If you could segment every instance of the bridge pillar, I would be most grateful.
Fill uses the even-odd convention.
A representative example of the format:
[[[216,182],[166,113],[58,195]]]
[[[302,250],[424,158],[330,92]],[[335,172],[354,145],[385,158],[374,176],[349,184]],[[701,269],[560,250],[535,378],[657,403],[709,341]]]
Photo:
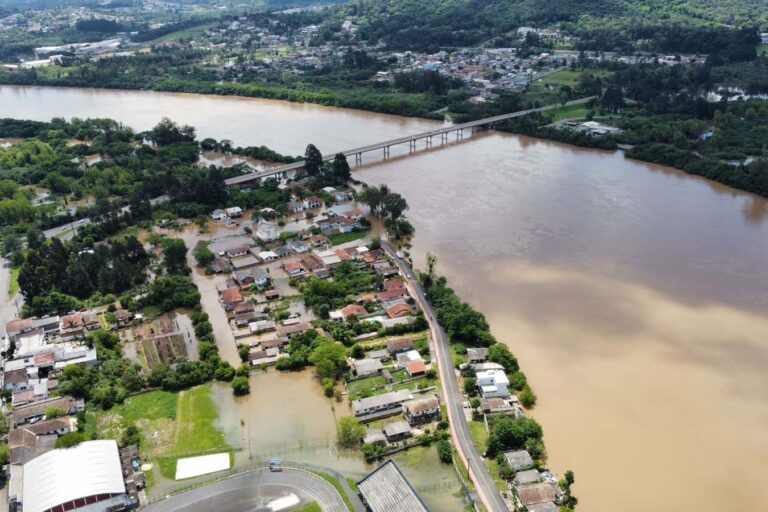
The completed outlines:
[[[361,153],[355,153],[355,163],[357,164],[361,164],[362,162],[362,157]]]
[[[460,129],[456,131],[456,138],[459,139],[463,138],[463,129]]]
[[[432,143],[432,137],[431,135],[426,138],[426,143],[427,147],[431,147]]]
[[[445,132],[441,133],[441,142],[447,142],[448,140],[448,132]]]
[[[389,157],[390,153],[390,146],[384,146],[383,149],[384,158],[385,158]]]

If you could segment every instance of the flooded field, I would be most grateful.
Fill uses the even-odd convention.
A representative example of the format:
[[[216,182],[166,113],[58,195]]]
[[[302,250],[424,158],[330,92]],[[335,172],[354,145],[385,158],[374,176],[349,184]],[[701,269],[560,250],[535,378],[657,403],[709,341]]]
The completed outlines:
[[[352,414],[347,401],[338,403],[324,396],[312,370],[284,373],[272,369],[265,372],[258,371],[251,374],[251,394],[241,398],[233,397],[230,386],[223,384],[214,385],[213,400],[219,405],[220,417],[219,423],[230,446],[241,448],[236,455],[238,463],[247,464],[250,459],[279,458],[332,468],[356,480],[360,479],[377,466],[364,463],[361,453],[338,451],[335,446],[337,418]],[[420,447],[398,454],[393,457],[414,486],[418,489],[433,511],[463,511],[460,495],[461,487],[453,468],[440,462],[435,447],[425,448]]]

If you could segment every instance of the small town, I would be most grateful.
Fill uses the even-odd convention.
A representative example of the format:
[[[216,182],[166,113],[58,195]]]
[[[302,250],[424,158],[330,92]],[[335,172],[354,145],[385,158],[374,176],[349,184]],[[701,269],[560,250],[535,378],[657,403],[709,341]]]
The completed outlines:
[[[460,482],[465,503],[477,502],[466,468],[455,460],[450,422],[464,422],[472,451],[480,451],[509,509],[554,511],[569,497],[568,484],[547,470],[540,428],[525,415],[536,399],[508,348],[482,333],[476,343],[448,343],[432,312],[426,315],[424,286],[445,292],[432,275],[414,275],[406,242],[413,229],[403,215],[409,206],[398,193],[352,180],[343,156],[332,162],[281,180],[266,178],[229,191],[227,202],[203,215],[186,219],[164,211],[120,242],[100,242],[72,254],[67,266],[115,251],[148,268],[151,276],[135,275],[138,285],[119,296],[96,294],[64,311],[55,292],[18,310],[22,316],[5,322],[3,384],[8,427],[8,498],[11,509],[44,510],[84,500],[119,510],[150,506],[160,497],[217,474],[238,472],[259,462],[278,472],[284,463],[268,445],[254,451],[252,439],[240,445],[221,433],[238,426],[222,424],[214,397],[221,393],[205,380],[230,381],[234,399],[260,393],[260,384],[251,384],[255,375],[267,380],[314,365],[311,384],[334,413],[336,437],[329,446],[359,467],[378,467],[360,480],[340,483],[355,510],[428,510],[406,475],[413,472],[403,455],[412,450],[434,450],[447,478]],[[95,225],[90,218],[50,231],[53,247],[62,247],[61,240],[78,240]],[[74,486],[69,471],[47,477],[37,476],[49,465],[76,467],[93,476]],[[516,424],[529,432],[517,440],[494,438],[493,432]],[[45,190],[36,190],[36,202],[71,215]],[[161,419],[169,402],[175,411],[175,428]],[[407,490],[407,504],[389,494],[392,485]],[[88,486],[103,471],[110,475],[105,487]],[[40,505],[36,502],[42,479],[49,501]],[[317,149],[309,145],[305,161],[316,162]],[[246,170],[260,164],[251,161],[235,165]],[[186,417],[187,424],[180,423],[182,410],[201,418]],[[160,209],[169,203],[162,198],[152,202]],[[450,364],[440,368],[440,351]],[[81,164],[98,165],[98,157]],[[27,283],[23,269],[18,281]]]
[[[768,510],[765,492],[766,416],[768,199],[768,10],[754,0],[596,1],[482,0],[3,0],[0,11],[0,512],[563,512]],[[726,484],[739,467],[738,493]]]

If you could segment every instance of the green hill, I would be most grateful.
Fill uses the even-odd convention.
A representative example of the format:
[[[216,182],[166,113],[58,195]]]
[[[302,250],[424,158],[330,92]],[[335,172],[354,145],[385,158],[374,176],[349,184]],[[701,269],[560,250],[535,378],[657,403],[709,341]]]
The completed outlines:
[[[690,27],[723,27],[733,28],[768,24],[768,0],[428,0],[356,0],[340,9],[342,15],[354,16],[362,23],[361,36],[370,41],[382,40],[392,47],[457,46],[472,45],[506,37],[519,26],[560,26],[573,32],[611,29],[618,30],[641,26],[659,26],[680,25]]]

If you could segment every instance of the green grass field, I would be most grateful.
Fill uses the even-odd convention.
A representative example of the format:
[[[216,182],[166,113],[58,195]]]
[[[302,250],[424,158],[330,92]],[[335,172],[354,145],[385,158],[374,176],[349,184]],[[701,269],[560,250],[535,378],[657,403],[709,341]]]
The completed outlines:
[[[763,56],[764,56],[768,55],[768,44],[760,44],[762,45],[758,46],[758,55]]]
[[[333,245],[338,245],[346,243],[363,238],[368,234],[368,231],[352,231],[354,232],[331,235],[328,237],[330,241]]]
[[[211,390],[210,385],[201,385],[179,393],[176,422],[176,428],[174,442],[174,453],[178,455],[191,454],[198,454],[213,451],[219,449],[224,450],[228,449],[223,434],[215,425],[218,415],[218,411],[211,397]]]
[[[152,420],[163,419],[161,418],[175,419],[177,412],[178,394],[173,392],[163,391],[158,390],[130,397],[121,405],[116,408],[125,421],[129,423],[135,423],[141,419]]]
[[[18,293],[19,289],[18,276],[19,278],[20,267],[12,268],[10,273],[9,292],[9,297],[12,298]]]
[[[206,384],[177,393],[165,391],[154,391],[129,397],[124,403],[108,411],[89,410],[86,421],[86,434],[94,434],[103,439],[120,439],[128,425],[134,425],[138,427],[142,437],[140,449],[143,460],[156,463],[162,475],[169,479],[174,479],[177,458],[232,450],[226,443],[223,434],[215,425],[218,415],[218,410],[211,396],[211,384]]]
[[[536,83],[547,84],[565,85],[573,87],[578,84],[578,80],[582,73],[581,71],[576,71],[562,70],[550,74],[537,81]]]
[[[212,22],[189,28],[168,34],[167,34],[157,39],[157,41],[163,41],[174,42],[191,39],[200,35],[210,28],[217,26],[218,22]]]
[[[553,122],[569,119],[580,119],[585,118],[589,110],[587,107],[581,104],[571,105],[565,106],[549,111],[548,114],[553,116]]]

